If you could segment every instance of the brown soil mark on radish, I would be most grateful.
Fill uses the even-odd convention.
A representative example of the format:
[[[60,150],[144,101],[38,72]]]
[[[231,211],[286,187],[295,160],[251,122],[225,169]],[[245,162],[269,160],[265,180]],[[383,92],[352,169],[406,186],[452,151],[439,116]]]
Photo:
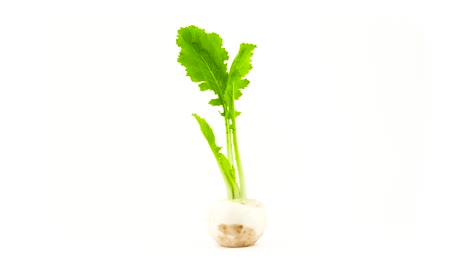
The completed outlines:
[[[251,246],[256,243],[257,238],[256,234],[253,228],[245,227],[242,225],[234,224],[230,225],[220,224],[217,229],[223,234],[217,236],[217,241],[221,246],[228,247],[246,247]]]
[[[262,208],[263,206],[264,205],[259,202],[255,200],[249,199],[250,200],[246,200],[240,201],[241,204],[248,205],[258,208]]]

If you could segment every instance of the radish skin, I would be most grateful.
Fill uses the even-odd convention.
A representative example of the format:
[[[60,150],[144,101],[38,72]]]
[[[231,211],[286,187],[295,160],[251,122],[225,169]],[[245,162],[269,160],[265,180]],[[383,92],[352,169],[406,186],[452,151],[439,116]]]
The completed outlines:
[[[248,199],[241,202],[228,200],[223,200],[215,202],[208,210],[208,219],[209,233],[218,244],[225,247],[245,247],[254,245],[263,233],[266,223],[266,214],[264,206],[258,201],[252,199]]]

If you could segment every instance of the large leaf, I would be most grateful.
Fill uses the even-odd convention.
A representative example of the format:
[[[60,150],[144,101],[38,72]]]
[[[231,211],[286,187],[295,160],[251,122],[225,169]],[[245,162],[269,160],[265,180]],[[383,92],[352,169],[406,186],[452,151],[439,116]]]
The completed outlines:
[[[207,34],[206,31],[195,26],[187,26],[189,27],[181,28],[178,32],[177,44],[181,49],[178,59],[178,62],[182,64],[186,69],[187,75],[195,82],[200,82],[199,86],[202,91],[211,90],[217,95],[220,100],[223,100],[223,96],[226,86],[228,75],[225,61],[228,60],[228,53],[222,46],[222,40],[218,34],[214,33]]]

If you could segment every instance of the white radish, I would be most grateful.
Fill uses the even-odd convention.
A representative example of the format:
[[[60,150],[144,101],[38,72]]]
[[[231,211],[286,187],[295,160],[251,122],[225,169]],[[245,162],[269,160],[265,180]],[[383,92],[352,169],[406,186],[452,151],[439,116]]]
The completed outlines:
[[[186,75],[190,77],[193,82],[197,83],[201,91],[211,90],[215,96],[208,104],[217,107],[223,107],[218,109],[224,120],[226,145],[225,154],[217,143],[213,130],[206,120],[194,113],[194,117],[198,123],[201,131],[209,146],[224,180],[228,200],[217,201],[209,210],[208,216],[210,234],[221,246],[230,247],[245,247],[254,245],[263,233],[266,221],[265,210],[262,204],[253,199],[247,199],[246,185],[239,150],[237,133],[238,129],[236,118],[242,113],[235,108],[235,101],[239,99],[242,94],[241,89],[244,90],[250,82],[245,77],[252,68],[251,58],[256,45],[247,43],[241,43],[238,53],[227,70],[228,53],[222,46],[223,41],[217,33],[208,33],[204,30],[193,25],[179,28],[176,43],[181,49],[177,60],[186,70]]]

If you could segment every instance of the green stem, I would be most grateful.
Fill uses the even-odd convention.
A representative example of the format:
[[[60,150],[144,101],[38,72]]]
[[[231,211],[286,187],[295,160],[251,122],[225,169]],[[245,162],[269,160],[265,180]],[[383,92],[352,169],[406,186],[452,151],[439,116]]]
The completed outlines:
[[[228,160],[232,166],[236,166],[235,165],[233,150],[233,134],[231,129],[230,120],[230,119],[227,114],[225,114],[225,124],[226,132],[227,150],[227,154]],[[233,199],[237,199],[241,198],[241,196],[242,192],[241,192],[237,183],[235,177],[233,178],[231,182],[231,186],[233,195]],[[229,113],[227,106],[224,106],[224,113]]]
[[[227,195],[229,200],[235,199],[237,195],[235,194],[239,192],[239,191],[234,189],[228,175],[226,175],[219,159],[215,152],[214,154],[218,164],[220,170],[225,182],[226,186]]]
[[[230,184],[232,191],[232,198],[229,198],[232,200],[239,199],[240,195],[240,191],[238,186],[236,182],[235,183],[235,178],[230,181],[232,183]]]
[[[224,117],[225,121],[226,134],[227,148],[227,156],[230,163],[234,166],[233,150],[232,141],[232,133],[230,128],[229,119],[227,116]],[[227,113],[227,109],[225,107],[224,113]]]
[[[239,181],[239,185],[240,199],[246,199],[246,188],[244,176],[242,167],[242,163],[241,163],[239,151],[237,138],[236,121],[234,104],[233,103],[232,112],[233,113],[232,120],[232,124],[231,128],[232,128],[233,141],[235,156]]]

